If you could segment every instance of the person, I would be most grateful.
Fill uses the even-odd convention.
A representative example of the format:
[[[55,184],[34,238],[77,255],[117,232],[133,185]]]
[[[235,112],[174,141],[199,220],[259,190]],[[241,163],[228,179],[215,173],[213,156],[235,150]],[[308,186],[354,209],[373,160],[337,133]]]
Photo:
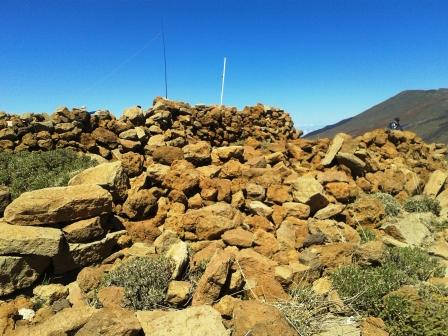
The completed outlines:
[[[389,123],[389,129],[394,130],[398,130],[402,131],[403,129],[401,125],[400,124],[400,120],[397,116],[395,119],[394,117],[394,120]]]

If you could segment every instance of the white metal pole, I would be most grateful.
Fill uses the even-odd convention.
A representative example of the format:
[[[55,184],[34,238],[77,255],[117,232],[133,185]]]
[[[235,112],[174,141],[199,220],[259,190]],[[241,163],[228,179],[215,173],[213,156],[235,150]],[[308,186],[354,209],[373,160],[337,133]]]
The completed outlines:
[[[220,104],[223,105],[224,88],[225,79],[226,67],[226,57],[224,57],[223,73],[222,76],[222,82],[221,95]]]

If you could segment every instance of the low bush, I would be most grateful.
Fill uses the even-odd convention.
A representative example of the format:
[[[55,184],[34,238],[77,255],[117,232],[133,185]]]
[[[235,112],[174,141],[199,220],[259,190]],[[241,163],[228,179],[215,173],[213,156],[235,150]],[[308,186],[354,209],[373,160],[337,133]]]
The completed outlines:
[[[441,265],[438,260],[429,256],[424,250],[417,248],[405,247],[403,248],[390,248],[385,255],[385,260],[383,265],[389,265],[396,268],[405,273],[408,279],[407,283],[414,283],[418,281],[425,281],[434,276],[444,276],[445,267]]]
[[[81,156],[69,149],[58,149],[45,152],[38,151],[34,152],[19,152],[14,154],[2,152],[0,156],[0,185],[6,185],[10,190],[13,199],[17,198],[23,192],[35,190],[50,187],[62,186],[67,185],[69,180],[76,172],[96,165],[96,161],[92,160],[87,156]]]
[[[401,212],[402,208],[400,204],[392,195],[385,193],[378,192],[373,194],[372,195],[372,196],[378,199],[383,203],[385,210],[386,215],[391,216],[396,216]]]
[[[274,305],[283,315],[289,323],[297,332],[300,336],[310,336],[315,334],[320,331],[322,323],[331,305],[329,301],[318,295],[309,287],[303,288],[298,288],[289,290],[290,299],[277,301]]]
[[[425,195],[418,195],[410,198],[404,203],[404,209],[409,212],[418,212],[416,213],[431,212],[437,216],[440,214],[441,208],[440,204],[438,200]]]
[[[392,248],[388,249],[381,265],[377,267],[364,267],[357,265],[353,265],[337,269],[332,275],[332,281],[334,286],[338,291],[341,297],[351,303],[354,308],[364,313],[378,315],[381,310],[382,298],[387,294],[400,288],[401,286],[427,280],[430,276],[441,276],[444,271],[444,267],[440,265],[436,259],[431,257],[425,252],[417,248],[409,248]]]
[[[162,256],[157,257],[136,257],[129,260],[118,266],[104,276],[100,287],[118,286],[124,288],[126,301],[124,306],[138,310],[148,310],[160,307],[165,298],[167,288],[170,281],[172,273],[174,269],[174,262],[169,258]]]
[[[386,324],[388,332],[393,336],[443,336],[447,335],[448,325],[448,296],[436,288],[427,286],[423,286],[418,292],[418,299],[412,299],[397,295],[392,295],[385,297],[380,316]]]

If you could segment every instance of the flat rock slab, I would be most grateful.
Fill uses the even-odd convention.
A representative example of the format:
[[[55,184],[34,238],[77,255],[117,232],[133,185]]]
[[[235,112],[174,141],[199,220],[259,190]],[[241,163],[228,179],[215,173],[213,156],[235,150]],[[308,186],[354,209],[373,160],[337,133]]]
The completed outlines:
[[[400,241],[409,245],[416,246],[421,246],[428,242],[431,235],[428,225],[431,221],[436,220],[436,217],[431,213],[412,213],[408,214],[401,218],[397,218],[396,221],[389,223],[385,223],[382,228],[387,234],[396,239]]]
[[[4,220],[10,224],[19,225],[48,225],[66,222],[70,222],[109,213],[112,211],[112,195],[106,190],[97,185],[75,185],[77,186],[47,188],[24,193],[16,199],[5,209]]]
[[[81,327],[86,324],[95,312],[95,309],[88,307],[82,307],[80,308],[67,308],[50,317],[40,324],[32,325],[24,325],[19,327],[12,332],[10,336],[31,336],[29,335],[38,336],[61,335],[65,335],[69,334],[72,335]]]
[[[144,331],[145,335],[170,336],[228,336],[229,334],[223,325],[220,313],[210,306],[203,305],[189,308],[177,311],[137,311],[137,317]]]
[[[440,190],[444,184],[446,179],[447,179],[448,175],[446,172],[439,170],[435,170],[430,176],[428,181],[425,186],[423,193],[424,194],[429,196],[436,197]]]
[[[341,148],[346,137],[347,139],[348,135],[343,133],[339,133],[337,134],[336,134],[332,141],[331,145],[330,145],[324,158],[321,162],[322,165],[326,166],[330,165]]]
[[[126,195],[129,182],[128,176],[124,172],[121,161],[116,161],[114,162],[109,162],[100,164],[94,167],[89,168],[79,173],[70,180],[68,184],[70,186],[86,184],[96,184],[111,192],[115,199],[124,199]]]
[[[362,175],[366,166],[366,163],[356,156],[354,154],[348,153],[339,152],[336,156],[336,158],[339,163],[344,165],[348,167],[351,171],[353,176],[358,176]]]
[[[76,222],[64,227],[62,230],[66,239],[70,243],[85,243],[100,239],[103,236],[104,232],[102,225],[104,221],[104,217],[97,216],[97,217],[87,219]]]
[[[50,258],[39,256],[0,256],[0,296],[11,294],[16,290],[26,288],[33,284],[50,263]]]
[[[69,244],[68,249],[59,254],[53,258],[54,272],[56,274],[60,274],[96,263],[100,262],[113,253],[115,247],[119,238],[126,233],[126,230],[119,231],[107,234],[105,238],[94,242],[83,244],[78,243],[76,244]]]
[[[62,237],[62,231],[55,228],[34,227],[26,226],[20,226],[7,224],[0,221],[0,255],[16,254],[29,255],[36,255],[52,257],[58,254],[60,249]]]

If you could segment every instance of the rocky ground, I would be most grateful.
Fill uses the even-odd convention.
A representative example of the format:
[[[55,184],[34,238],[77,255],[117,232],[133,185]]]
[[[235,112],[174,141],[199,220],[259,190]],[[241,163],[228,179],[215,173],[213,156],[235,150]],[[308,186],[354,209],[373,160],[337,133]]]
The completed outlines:
[[[339,133],[334,139],[304,140],[294,128],[290,117],[284,111],[261,105],[240,111],[217,106],[191,106],[158,98],[151,109],[130,108],[118,120],[106,111],[91,115],[82,110],[61,109],[52,115],[0,116],[0,148],[5,151],[44,150],[68,147],[95,157],[100,163],[75,175],[65,187],[47,188],[24,193],[11,202],[7,188],[0,188],[0,286],[0,335],[321,335],[388,335],[384,322],[377,316],[357,312],[332,284],[332,275],[339,267],[361,264],[378,265],[387,248],[409,246],[422,248],[444,265],[448,265],[448,229],[434,230],[435,223],[444,223],[448,215],[447,147],[439,144],[427,144],[411,132],[376,130],[355,138]],[[437,212],[416,212],[406,203],[414,194],[436,199],[440,205]],[[446,273],[424,279],[429,284],[448,285]],[[304,313],[298,318],[306,322],[303,326],[293,318],[291,311]],[[297,293],[307,297],[298,300]]]

